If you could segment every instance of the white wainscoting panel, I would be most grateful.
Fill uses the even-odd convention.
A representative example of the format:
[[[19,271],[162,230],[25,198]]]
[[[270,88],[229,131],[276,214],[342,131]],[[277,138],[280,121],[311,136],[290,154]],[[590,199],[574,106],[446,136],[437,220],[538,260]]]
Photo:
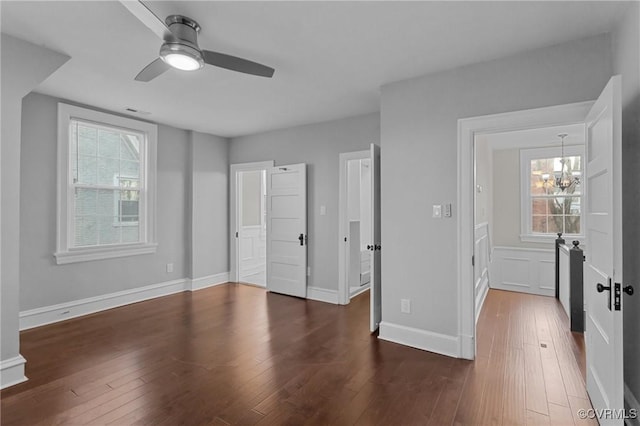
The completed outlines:
[[[475,300],[475,318],[476,324],[490,286],[489,270],[490,262],[490,253],[489,226],[487,222],[475,225],[474,252],[475,259],[474,264],[474,278]]]
[[[555,297],[555,253],[553,249],[537,249],[514,247],[494,247],[490,271],[491,281],[491,288]]]
[[[571,318],[570,307],[570,247],[564,244],[560,246],[559,257],[559,263],[560,267],[559,272],[559,284],[560,288],[559,295],[559,299],[568,317]]]

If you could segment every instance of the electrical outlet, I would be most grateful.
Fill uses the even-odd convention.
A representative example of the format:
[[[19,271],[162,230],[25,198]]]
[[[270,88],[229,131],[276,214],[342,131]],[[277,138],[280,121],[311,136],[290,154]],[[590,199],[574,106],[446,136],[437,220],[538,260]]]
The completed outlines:
[[[411,313],[411,303],[410,299],[401,299],[401,312],[404,313]]]
[[[166,272],[168,273],[172,273],[174,269],[174,267],[173,263],[167,263],[166,266]]]
[[[452,215],[452,205],[449,203],[448,203],[444,205],[444,217],[451,217]]]
[[[325,205],[321,205],[320,208],[320,215],[326,215],[326,207]]]
[[[441,218],[442,216],[442,205],[433,205],[433,209],[432,216],[434,218]]]

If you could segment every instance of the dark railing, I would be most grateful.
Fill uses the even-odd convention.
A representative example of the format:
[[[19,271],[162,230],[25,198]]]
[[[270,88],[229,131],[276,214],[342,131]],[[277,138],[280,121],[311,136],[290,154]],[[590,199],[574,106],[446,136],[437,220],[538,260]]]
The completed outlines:
[[[583,269],[584,255],[583,250],[579,247],[580,241],[573,241],[573,246],[570,251],[569,267],[570,269],[570,313],[571,331],[580,332],[584,332],[584,302],[583,279]]]
[[[559,299],[560,279],[560,246],[566,242],[562,237],[562,233],[557,233],[558,237],[555,241],[555,295],[556,299]]]

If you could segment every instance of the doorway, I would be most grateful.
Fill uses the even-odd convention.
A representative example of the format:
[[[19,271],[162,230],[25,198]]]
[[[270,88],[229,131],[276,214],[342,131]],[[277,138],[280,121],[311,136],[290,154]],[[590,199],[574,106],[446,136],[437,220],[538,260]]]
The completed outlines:
[[[243,283],[266,287],[266,171],[262,170],[238,171],[238,249],[239,253],[238,264],[238,281]]]
[[[368,293],[370,308],[370,332],[377,330],[381,321],[381,275],[380,267],[381,255],[380,226],[380,147],[372,144],[369,150],[340,154],[339,185],[339,232],[340,238],[338,243],[339,263],[339,276],[338,295],[340,304],[348,304],[353,296]]]
[[[275,165],[273,161],[237,164],[231,165],[230,176],[230,219],[231,223],[230,248],[230,281],[239,282],[266,288],[266,246],[267,240],[266,217],[266,172]]]

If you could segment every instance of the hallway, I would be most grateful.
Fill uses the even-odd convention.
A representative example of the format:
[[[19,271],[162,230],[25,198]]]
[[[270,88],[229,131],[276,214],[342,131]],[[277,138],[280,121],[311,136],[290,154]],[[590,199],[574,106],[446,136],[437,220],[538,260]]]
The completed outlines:
[[[476,363],[455,359],[379,340],[368,333],[369,295],[356,296],[348,306],[339,306],[267,293],[263,289],[235,284],[227,284],[191,293],[179,293],[27,331],[21,334],[22,352],[26,358],[29,381],[2,392],[2,425],[69,424],[177,424],[342,425],[551,424],[566,425],[581,424],[574,413],[589,406],[579,365],[584,365],[583,339],[568,332],[568,321],[554,298],[491,290],[479,321],[478,356]]]

